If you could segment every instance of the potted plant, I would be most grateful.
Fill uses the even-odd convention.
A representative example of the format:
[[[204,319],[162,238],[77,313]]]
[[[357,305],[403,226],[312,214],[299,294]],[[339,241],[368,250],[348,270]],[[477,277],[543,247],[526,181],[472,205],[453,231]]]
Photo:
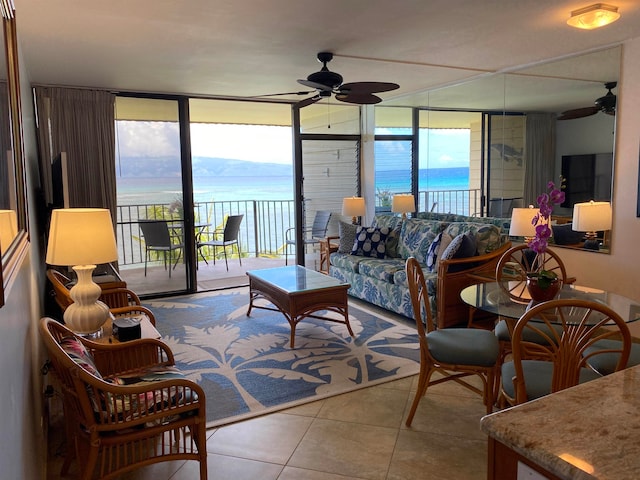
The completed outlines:
[[[535,227],[535,236],[526,243],[537,255],[532,263],[532,271],[527,272],[527,286],[532,299],[538,301],[547,301],[553,299],[562,286],[555,271],[545,270],[545,256],[552,231],[550,226],[551,222],[551,216],[554,206],[563,202],[566,194],[562,191],[563,185],[562,179],[559,189],[551,180],[547,185],[548,191],[537,197],[539,212],[533,217],[532,222]]]

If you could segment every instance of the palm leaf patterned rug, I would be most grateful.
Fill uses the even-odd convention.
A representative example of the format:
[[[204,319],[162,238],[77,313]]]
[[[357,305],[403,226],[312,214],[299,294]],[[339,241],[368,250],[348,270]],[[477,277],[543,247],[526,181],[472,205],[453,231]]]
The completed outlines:
[[[410,321],[361,305],[349,305],[350,323],[355,335],[352,339],[344,325],[312,318],[304,319],[296,328],[295,349],[289,347],[290,327],[282,313],[254,308],[249,318],[246,314],[249,301],[248,287],[237,289],[150,300],[144,303],[156,315],[156,327],[174,353],[177,366],[191,379],[202,386],[207,396],[207,427],[214,427],[415,374],[419,372],[419,345],[415,330]]]

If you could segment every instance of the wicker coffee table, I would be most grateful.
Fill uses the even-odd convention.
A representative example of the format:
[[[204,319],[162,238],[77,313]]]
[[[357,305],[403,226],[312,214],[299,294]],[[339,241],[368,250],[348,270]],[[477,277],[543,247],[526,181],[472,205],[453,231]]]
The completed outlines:
[[[350,335],[354,335],[349,322],[347,298],[347,294],[350,284],[345,284],[334,278],[300,266],[296,265],[274,268],[248,271],[250,291],[250,301],[247,316],[251,313],[252,308],[256,308],[282,312],[291,327],[290,347],[294,349],[294,342],[296,325],[305,318],[316,318],[345,324]],[[315,315],[319,311],[336,312],[345,319],[338,319]],[[264,298],[275,306],[274,308],[268,306],[254,305],[254,300]]]

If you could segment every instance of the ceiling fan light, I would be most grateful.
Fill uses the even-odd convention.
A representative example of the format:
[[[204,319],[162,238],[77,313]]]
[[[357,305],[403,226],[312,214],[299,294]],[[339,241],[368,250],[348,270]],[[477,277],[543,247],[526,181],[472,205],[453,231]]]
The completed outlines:
[[[567,24],[574,27],[582,29],[593,29],[605,26],[616,21],[620,18],[620,14],[618,11],[618,7],[602,3],[598,3],[571,12],[571,17],[567,20]]]

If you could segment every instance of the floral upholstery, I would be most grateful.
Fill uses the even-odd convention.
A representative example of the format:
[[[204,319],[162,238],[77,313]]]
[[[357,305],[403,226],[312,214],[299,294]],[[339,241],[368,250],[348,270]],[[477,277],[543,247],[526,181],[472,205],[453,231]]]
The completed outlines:
[[[461,234],[467,234],[475,239],[479,253],[487,253],[499,248],[507,237],[501,234],[501,228],[494,223],[502,223],[503,219],[488,220],[483,221],[479,218],[453,215],[433,214],[425,212],[417,214],[419,218],[403,220],[399,217],[390,215],[377,215],[372,223],[374,227],[392,229],[386,241],[387,256],[383,259],[338,252],[330,254],[330,275],[351,285],[348,294],[413,319],[413,315],[405,269],[406,260],[411,256],[415,257],[423,267],[434,318],[437,314],[436,310],[437,268],[430,272],[427,267],[428,261],[433,265],[438,253],[442,254],[443,247],[432,249],[430,258],[429,253],[430,247],[439,234],[446,235],[452,239]],[[464,269],[466,264],[457,267]],[[398,236],[393,239],[394,231]]]

